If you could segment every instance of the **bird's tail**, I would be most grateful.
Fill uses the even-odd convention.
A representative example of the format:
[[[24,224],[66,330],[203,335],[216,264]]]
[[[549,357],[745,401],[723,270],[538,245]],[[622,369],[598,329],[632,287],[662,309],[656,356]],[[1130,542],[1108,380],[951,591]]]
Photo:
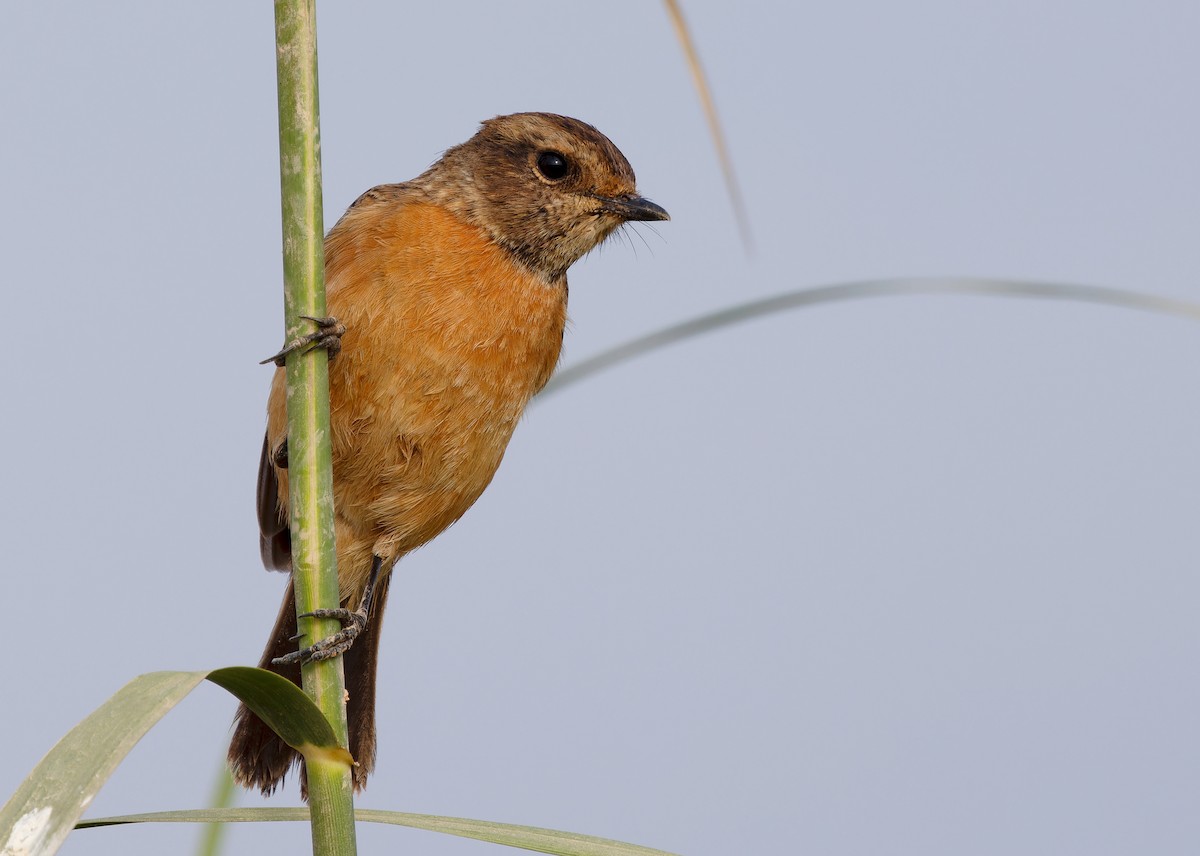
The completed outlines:
[[[375,708],[375,683],[381,623],[391,575],[385,573],[376,584],[367,625],[344,656],[344,669],[348,700],[347,705],[349,748],[354,759],[353,782],[356,791],[362,790],[374,765],[376,749]],[[300,754],[288,745],[244,705],[240,705],[234,720],[235,727],[228,753],[228,760],[234,780],[244,788],[258,788],[266,797],[282,784],[291,767],[300,761]],[[301,680],[299,664],[275,665],[271,661],[296,650],[297,619],[293,583],[289,581],[287,592],[273,631],[259,665],[300,685]],[[301,795],[307,797],[306,774],[301,765]]]

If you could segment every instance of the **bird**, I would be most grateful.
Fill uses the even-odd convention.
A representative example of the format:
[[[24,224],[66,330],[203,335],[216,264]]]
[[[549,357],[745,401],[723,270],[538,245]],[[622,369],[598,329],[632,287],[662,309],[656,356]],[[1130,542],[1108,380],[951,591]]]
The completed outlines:
[[[291,544],[288,526],[287,439],[284,357],[292,350],[329,348],[329,389],[336,552],[343,632],[298,651],[296,604],[291,579],[260,665],[299,684],[301,661],[342,655],[348,697],[347,714],[354,789],[363,789],[376,761],[375,686],[381,626],[393,565],[459,520],[491,482],[525,406],[550,378],[559,360],[567,317],[567,269],[629,221],[669,221],[666,210],[638,194],[634,171],[621,151],[593,125],[565,116],[531,111],[485,120],[470,140],[448,149],[428,170],[409,182],[376,186],[361,195],[326,235],[324,247],[329,318],[312,318],[318,328],[276,353],[256,496],[264,567],[291,572]],[[243,704],[236,714],[228,759],[235,782],[271,795],[301,758]]]

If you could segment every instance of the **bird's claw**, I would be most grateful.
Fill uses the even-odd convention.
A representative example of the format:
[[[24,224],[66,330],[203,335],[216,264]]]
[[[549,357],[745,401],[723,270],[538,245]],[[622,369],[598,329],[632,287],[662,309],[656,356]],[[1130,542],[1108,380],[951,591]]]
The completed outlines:
[[[305,353],[315,348],[325,348],[328,353],[328,358],[331,362],[341,350],[341,339],[347,328],[335,317],[318,317],[302,315],[301,318],[317,324],[317,330],[288,342],[279,352],[261,361],[260,366],[271,362],[280,367],[284,367],[287,355],[294,352]]]
[[[320,609],[305,613],[298,617],[309,617],[335,619],[343,624],[342,630],[305,648],[272,660],[272,665],[304,664],[332,659],[343,654],[351,648],[355,640],[367,626],[367,614],[365,610],[352,610],[344,608]]]

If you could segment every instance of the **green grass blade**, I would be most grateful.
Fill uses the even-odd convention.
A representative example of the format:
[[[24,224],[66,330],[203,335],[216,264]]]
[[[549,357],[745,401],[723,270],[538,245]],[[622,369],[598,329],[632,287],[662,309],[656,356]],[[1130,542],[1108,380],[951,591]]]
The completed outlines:
[[[52,854],[59,848],[81,814],[128,752],[154,724],[205,678],[206,672],[156,672],[139,676],[127,684],[61,739],[39,763],[0,811],[0,854]]]
[[[233,806],[239,789],[234,782],[227,765],[222,762],[211,796],[207,802],[209,807],[220,808],[229,808]],[[197,839],[195,856],[217,856],[222,851],[226,832],[229,828],[224,823],[210,823],[204,825]]]
[[[1045,299],[1105,305],[1171,315],[1193,321],[1200,321],[1200,304],[1121,289],[1077,284],[978,278],[910,278],[853,282],[803,289],[739,305],[692,319],[632,340],[559,371],[538,397],[541,398],[606,369],[675,343],[726,327],[791,309],[857,299],[911,295],[969,295]]]
[[[535,827],[523,826],[460,818],[376,810],[358,809],[355,816],[358,821],[384,823],[480,840],[541,853],[554,854],[558,856],[674,856],[668,852],[598,837]],[[142,822],[226,822],[307,821],[310,817],[305,808],[262,808],[242,807],[230,809],[208,809],[161,812],[92,819],[79,823],[79,829]]]
[[[233,667],[204,672],[156,672],[140,676],[128,683],[64,736],[31,772],[0,811],[0,854],[36,854],[46,856],[55,852],[113,771],[145,733],[206,678],[231,692],[250,707],[288,742],[308,758],[332,758],[348,764],[350,754],[337,743],[332,727],[308,696],[291,682],[268,671],[246,667]]]

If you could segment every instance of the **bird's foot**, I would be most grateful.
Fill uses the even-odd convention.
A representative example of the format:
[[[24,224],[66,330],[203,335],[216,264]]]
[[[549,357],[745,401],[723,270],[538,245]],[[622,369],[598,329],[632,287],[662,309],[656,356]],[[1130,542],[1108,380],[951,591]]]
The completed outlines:
[[[260,366],[271,362],[280,367],[284,367],[287,355],[294,352],[305,353],[315,348],[326,348],[330,362],[337,356],[341,348],[341,338],[346,331],[346,327],[334,317],[317,317],[302,315],[301,318],[314,322],[319,327],[316,331],[299,337],[289,342],[277,353],[260,362]]]
[[[368,619],[366,609],[361,607],[357,611],[344,608],[328,609],[319,609],[304,613],[300,617],[309,617],[335,619],[343,624],[342,630],[305,648],[272,660],[273,665],[303,664],[331,659],[346,653],[352,646],[355,640],[367,627]]]

